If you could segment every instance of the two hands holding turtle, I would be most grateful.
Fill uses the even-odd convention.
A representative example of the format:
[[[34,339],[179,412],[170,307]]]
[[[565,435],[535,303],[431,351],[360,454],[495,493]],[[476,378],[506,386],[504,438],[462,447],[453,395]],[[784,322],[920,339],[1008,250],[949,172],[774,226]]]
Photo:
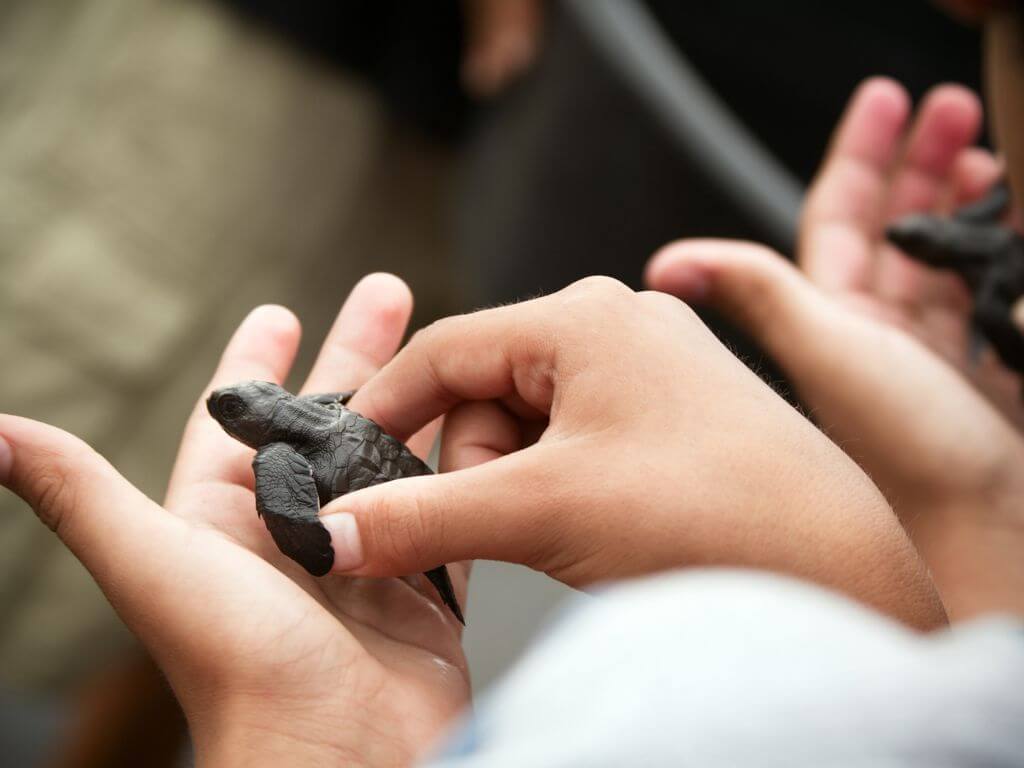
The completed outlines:
[[[967,325],[963,288],[946,276],[928,274],[879,241],[879,221],[953,197],[974,198],[999,171],[968,148],[978,107],[962,92],[944,88],[928,97],[908,135],[905,96],[891,83],[873,82],[858,91],[809,199],[798,270],[757,246],[704,241],[676,245],[656,256],[647,274],[652,286],[719,305],[749,329],[781,363],[818,419],[852,459],[738,362],[684,304],[662,293],[637,293],[610,279],[592,278],[540,299],[445,320],[421,332],[394,358],[412,307],[409,291],[393,276],[371,275],[352,290],[303,392],[358,391],[347,405],[423,458],[433,441],[437,416],[445,416],[439,475],[416,475],[330,500],[353,476],[375,477],[397,447],[362,429],[346,458],[368,451],[368,461],[312,466],[328,452],[291,451],[276,459],[310,471],[284,473],[306,490],[267,501],[272,531],[295,498],[305,498],[299,517],[328,500],[319,514],[332,534],[333,572],[319,579],[282,554],[258,519],[251,450],[225,436],[201,399],[189,423],[164,507],[145,498],[87,446],[61,431],[14,417],[0,417],[0,445],[11,448],[0,480],[24,497],[84,563],[163,668],[187,714],[200,761],[304,764],[334,759],[396,765],[419,756],[470,698],[460,623],[423,580],[387,579],[449,565],[455,598],[464,606],[468,559],[489,558],[523,563],[574,586],[697,564],[748,566],[788,573],[832,587],[918,628],[936,627],[946,619],[925,566],[927,562],[952,619],[995,607],[1021,612],[1020,587],[1005,568],[1024,522],[1013,508],[1024,444],[1015,428],[1021,409],[1016,378],[998,366],[972,367],[943,330]],[[229,344],[208,392],[251,380],[280,383],[288,373],[299,337],[296,319],[280,308],[260,308],[247,318]],[[316,418],[349,418],[334,402],[305,401]],[[988,546],[993,528],[1003,533],[1001,550]],[[861,466],[895,503],[898,518]],[[884,271],[906,282],[875,279]]]

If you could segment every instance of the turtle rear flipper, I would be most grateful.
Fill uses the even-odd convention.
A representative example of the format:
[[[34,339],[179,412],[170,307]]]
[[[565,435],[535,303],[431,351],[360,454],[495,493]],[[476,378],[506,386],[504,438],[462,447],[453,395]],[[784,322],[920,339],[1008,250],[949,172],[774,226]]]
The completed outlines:
[[[465,625],[465,621],[456,597],[449,573],[446,566],[441,566],[424,573],[437,590],[441,597],[444,603],[452,612],[461,624]]]
[[[310,464],[305,458],[285,443],[272,443],[260,449],[253,460],[256,506],[280,551],[301,565],[313,576],[323,576],[329,572],[334,562],[334,554],[329,533],[319,518],[319,499]]]

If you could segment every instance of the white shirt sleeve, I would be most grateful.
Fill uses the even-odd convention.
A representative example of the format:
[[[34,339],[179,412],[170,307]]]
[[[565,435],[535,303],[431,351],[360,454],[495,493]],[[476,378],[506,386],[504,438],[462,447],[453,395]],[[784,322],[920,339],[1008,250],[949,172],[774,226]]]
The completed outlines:
[[[430,768],[503,768],[583,766],[730,766],[872,766],[1024,766],[1024,626],[1008,618],[993,618],[929,635],[915,634],[853,602],[807,584],[761,573],[708,570],[669,574],[616,587],[593,599],[581,599],[455,732]]]

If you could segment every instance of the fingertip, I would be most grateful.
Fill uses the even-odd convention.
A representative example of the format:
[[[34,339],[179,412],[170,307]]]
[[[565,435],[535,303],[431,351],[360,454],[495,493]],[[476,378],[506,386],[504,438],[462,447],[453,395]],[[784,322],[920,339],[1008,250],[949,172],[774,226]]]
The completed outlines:
[[[912,104],[909,94],[899,83],[889,78],[880,76],[870,78],[860,84],[851,97],[837,129],[830,158],[851,158],[882,169],[892,161],[900,138],[909,119]]]
[[[770,248],[754,242],[708,239],[693,239],[672,244],[659,251],[652,260],[649,283],[652,288],[691,300],[708,298],[713,289],[736,272],[746,272],[776,268],[785,262],[782,256]]]
[[[668,245],[656,252],[649,262],[645,270],[644,281],[652,289],[674,295],[687,300],[698,301],[706,297],[709,290],[709,279],[706,266],[692,258],[697,251],[690,242],[681,242]]]
[[[389,330],[398,325],[403,333],[413,308],[413,295],[410,288],[402,279],[391,273],[378,272],[369,274],[360,279],[353,288],[342,307],[341,314],[347,317],[359,317],[361,322],[380,326]]]
[[[655,287],[654,283],[664,278],[664,273],[682,263],[688,263],[712,251],[722,241],[706,238],[690,238],[671,242],[659,248],[649,260],[645,269],[644,280],[651,287]]]
[[[948,83],[934,87],[926,97],[926,103],[936,114],[938,119],[954,140],[969,144],[975,140],[981,128],[983,117],[983,107],[979,96],[974,91],[960,84]]]
[[[660,291],[659,284],[668,263],[673,259],[678,243],[673,242],[660,247],[649,259],[644,268],[643,275],[643,282],[646,286]]]
[[[909,116],[912,104],[908,91],[896,80],[886,76],[872,76],[863,81],[857,88],[850,100],[851,108],[871,110],[872,116],[891,124],[902,124]]]
[[[944,84],[932,88],[925,96],[920,107],[916,128],[907,150],[907,161],[909,165],[934,175],[941,175],[947,172],[956,155],[975,140],[981,127],[982,117],[982,107],[978,96],[966,87],[956,84]]]
[[[933,87],[925,94],[922,103],[922,109],[929,108],[941,113],[945,118],[969,124],[980,123],[983,113],[983,107],[979,96],[971,89],[961,84],[955,83],[944,83]]]
[[[20,445],[31,447],[38,445],[54,446],[57,441],[72,441],[82,448],[88,447],[80,438],[58,427],[32,419],[10,414],[0,414],[0,438],[6,442],[9,449],[16,448]]]
[[[242,321],[229,344],[228,349],[243,347],[247,356],[254,353],[248,349],[250,341],[259,345],[263,350],[271,352],[275,360],[286,359],[289,365],[293,355],[299,344],[302,330],[300,321],[290,309],[276,304],[266,304],[255,307]]]
[[[227,344],[210,387],[215,387],[247,378],[256,378],[273,381],[281,381],[286,376],[299,346],[301,335],[301,326],[297,317],[288,309],[280,305],[269,304],[256,307],[244,318]]]
[[[366,275],[359,280],[353,289],[353,293],[366,291],[378,297],[392,297],[410,302],[412,301],[412,293],[407,283],[397,275],[387,272],[374,272]]]
[[[91,485],[98,487],[106,480],[114,479],[123,480],[108,462],[79,437],[60,428],[40,421],[11,415],[0,415],[0,463],[0,482],[25,501],[51,530],[57,531],[65,507],[76,499],[80,491]],[[113,507],[113,500],[107,488],[104,503]]]
[[[1003,164],[993,153],[986,149],[972,146],[962,150],[955,159],[953,173],[954,195],[954,203],[959,206],[981,198],[1003,174]]]
[[[283,335],[296,335],[301,332],[300,322],[295,314],[289,308],[276,304],[265,304],[256,307],[250,311],[242,323],[243,326],[251,324],[265,326],[268,330],[272,330]]]

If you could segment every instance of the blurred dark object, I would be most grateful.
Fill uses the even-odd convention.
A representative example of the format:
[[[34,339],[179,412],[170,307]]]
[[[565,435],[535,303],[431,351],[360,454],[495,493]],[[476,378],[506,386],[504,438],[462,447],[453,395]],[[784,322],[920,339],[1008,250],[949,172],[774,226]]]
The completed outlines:
[[[622,83],[585,34],[559,4],[552,4],[543,52],[531,74],[483,117],[467,158],[459,217],[460,258],[475,278],[481,302],[500,302],[555,289],[588,274],[604,272],[639,288],[643,263],[656,248],[672,239],[694,235],[771,239],[731,202],[693,159],[681,153],[645,104]],[[959,25],[925,0],[905,3],[841,0],[831,3],[791,0],[769,4],[745,0],[698,3],[651,0],[647,4],[679,49],[745,126],[801,181],[808,182],[822,159],[832,130],[850,93],[865,76],[884,73],[902,81],[916,97],[938,81],[953,80],[979,87],[980,51],[977,32]]]
[[[589,274],[607,274],[639,289],[644,265],[654,250],[674,239],[699,236],[756,239],[785,251],[786,244],[752,218],[678,141],[642,98],[622,80],[617,69],[561,4],[551,4],[543,51],[531,73],[481,118],[465,156],[456,229],[458,256],[480,304],[501,303],[555,290]],[[829,3],[789,0],[769,4],[747,0],[695,3],[649,0],[645,3],[678,49],[735,117],[802,185],[810,181],[823,157],[832,131],[852,90],[867,76],[884,73],[904,83],[916,98],[937,81],[953,80],[979,88],[980,49],[977,31],[962,27],[925,0],[905,3],[845,0]],[[760,351],[711,312],[701,315],[729,346],[774,384],[782,380]]]
[[[411,124],[434,137],[449,138],[456,136],[464,125],[469,103],[460,86],[461,53],[463,48],[464,28],[459,0],[445,0],[427,3],[406,3],[391,0],[219,0],[238,13],[277,31],[304,50],[369,81],[398,121]]]
[[[915,98],[937,82],[959,82],[977,91],[981,89],[981,53],[979,32],[956,22],[928,0],[910,0],[896,3],[885,0],[835,0],[827,3],[799,0],[766,3],[753,0],[720,0],[714,3],[679,3],[672,0],[647,0],[649,6],[693,63],[740,117],[801,179],[810,180],[822,158],[828,138],[851,92],[867,75],[887,75],[903,83]]]
[[[533,64],[541,44],[549,0],[462,0],[466,28],[461,79],[463,86],[472,97],[480,99],[494,98],[527,72]]]
[[[693,160],[697,173],[709,180],[739,214],[788,251],[794,248],[804,186],[734,114],[680,51],[658,21],[640,0],[567,0],[563,5],[585,32],[598,57],[606,61],[616,77],[632,92],[680,153]]]
[[[60,751],[47,764],[52,768],[171,768],[180,765],[188,747],[186,722],[178,704],[161,672],[146,654],[141,649],[125,656],[98,673],[83,687],[74,703],[74,716],[61,743]]]
[[[917,214],[905,217],[891,225],[886,232],[887,238],[908,255],[932,268],[953,271],[964,280],[974,296],[971,320],[974,331],[991,344],[1002,362],[1013,371],[1024,372],[1024,336],[1013,321],[1013,309],[1024,293],[1024,239],[1013,228],[1001,223],[1010,206],[1010,191],[1007,182],[1001,182],[984,199],[961,209],[951,217]]]

